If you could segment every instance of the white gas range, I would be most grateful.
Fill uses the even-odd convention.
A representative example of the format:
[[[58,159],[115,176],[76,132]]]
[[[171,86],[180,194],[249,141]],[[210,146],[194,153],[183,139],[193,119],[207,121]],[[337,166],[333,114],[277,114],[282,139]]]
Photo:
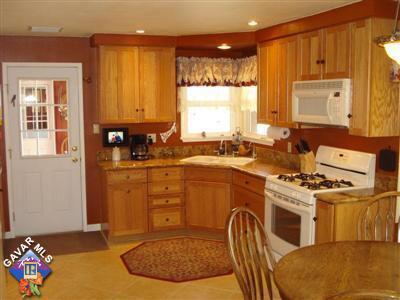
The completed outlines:
[[[300,247],[314,244],[315,228],[315,216],[316,194],[329,192],[346,191],[370,187],[374,187],[375,175],[375,164],[376,158],[375,154],[361,152],[325,146],[319,146],[316,156],[316,173],[306,174],[301,173],[291,174],[272,175],[267,177],[265,188],[265,228],[271,242],[273,251],[277,259],[286,254]]]

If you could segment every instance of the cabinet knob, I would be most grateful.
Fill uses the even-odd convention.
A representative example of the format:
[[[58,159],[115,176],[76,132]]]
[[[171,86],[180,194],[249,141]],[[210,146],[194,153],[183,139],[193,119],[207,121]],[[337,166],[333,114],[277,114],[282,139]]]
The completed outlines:
[[[137,107],[136,112],[139,112],[139,109]]]
[[[317,64],[321,64],[321,60],[317,60],[316,63]]]
[[[165,199],[165,203],[169,203],[169,202],[168,198],[166,201]]]
[[[169,222],[169,218],[166,218],[165,221],[168,222]]]
[[[142,112],[146,111],[144,110],[146,109],[142,108]]]
[[[170,188],[167,186],[166,185],[165,190],[168,190]]]
[[[325,60],[323,59],[321,60],[320,61],[321,64],[325,64]]]
[[[248,185],[249,183],[249,181],[245,181],[245,184]]]
[[[353,117],[353,115],[349,113],[347,116],[349,119]]]
[[[249,205],[249,203],[247,202],[245,202],[245,207],[248,207]]]
[[[313,217],[313,221],[316,222],[318,218],[317,217]]]
[[[129,174],[128,176],[127,174],[126,179],[128,179],[129,181],[130,177]]]
[[[165,172],[165,176],[168,176],[170,174],[166,173]]]
[[[128,194],[132,191],[129,190],[127,190],[127,194]]]

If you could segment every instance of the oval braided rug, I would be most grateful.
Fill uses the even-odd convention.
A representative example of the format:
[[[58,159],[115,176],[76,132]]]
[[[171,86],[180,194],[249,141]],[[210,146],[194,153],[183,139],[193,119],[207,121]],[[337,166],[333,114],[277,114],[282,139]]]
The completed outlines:
[[[180,282],[231,274],[232,269],[227,248],[224,242],[194,238],[185,237],[165,240],[144,242],[120,256],[129,272],[132,274],[158,279],[176,282]]]

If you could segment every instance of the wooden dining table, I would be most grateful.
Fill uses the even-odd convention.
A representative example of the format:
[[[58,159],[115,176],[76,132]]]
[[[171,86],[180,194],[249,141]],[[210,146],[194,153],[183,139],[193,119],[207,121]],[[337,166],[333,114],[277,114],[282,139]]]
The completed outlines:
[[[389,242],[365,241],[344,241],[326,243],[299,248],[280,259],[274,270],[274,276],[275,282],[283,299],[325,299],[343,292],[358,290],[388,290],[400,293],[400,244]]]

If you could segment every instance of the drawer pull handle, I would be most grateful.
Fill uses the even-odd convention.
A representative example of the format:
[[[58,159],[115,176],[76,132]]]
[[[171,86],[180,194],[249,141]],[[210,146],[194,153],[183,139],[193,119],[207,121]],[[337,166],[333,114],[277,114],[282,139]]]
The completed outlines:
[[[129,190],[127,190],[127,194],[128,194],[132,191]]]
[[[168,198],[166,201],[165,199],[165,203],[169,203],[169,202]]]
[[[128,176],[127,174],[126,179],[129,180],[130,178],[129,174]]]
[[[165,172],[165,176],[168,176],[170,174],[166,173]]]
[[[167,187],[169,186],[165,187],[165,191],[166,190],[170,189]]]
[[[248,185],[249,183],[249,181],[245,181],[245,184]]]
[[[245,206],[248,207],[249,205],[249,203],[247,202],[245,202]]]
[[[169,222],[169,218],[166,218],[165,221],[168,222]]]

